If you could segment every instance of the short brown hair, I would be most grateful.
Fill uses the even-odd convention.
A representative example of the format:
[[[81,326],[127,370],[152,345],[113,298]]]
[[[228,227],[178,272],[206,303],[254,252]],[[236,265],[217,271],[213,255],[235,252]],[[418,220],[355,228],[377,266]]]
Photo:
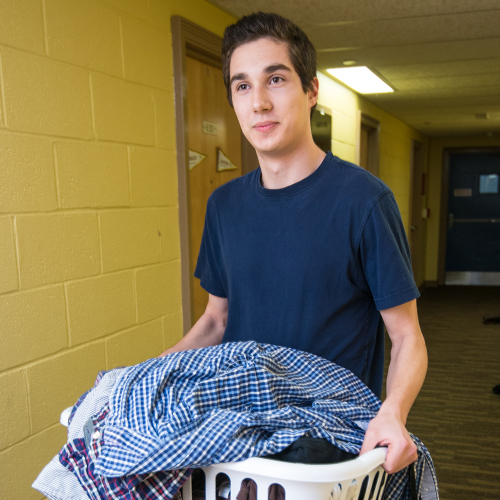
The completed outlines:
[[[259,12],[243,17],[234,24],[227,27],[224,33],[222,51],[223,77],[228,99],[231,106],[233,106],[230,83],[230,63],[233,52],[241,45],[264,38],[269,38],[287,43],[291,62],[300,79],[304,93],[314,89],[313,80],[316,76],[316,51],[305,33],[293,22],[277,14]]]

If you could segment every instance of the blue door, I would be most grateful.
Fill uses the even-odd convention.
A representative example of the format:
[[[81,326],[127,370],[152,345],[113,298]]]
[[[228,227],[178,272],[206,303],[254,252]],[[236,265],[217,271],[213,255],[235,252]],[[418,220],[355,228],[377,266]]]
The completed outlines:
[[[476,153],[450,153],[447,242],[446,249],[446,260],[447,282],[449,272],[496,273],[500,273],[500,153]]]

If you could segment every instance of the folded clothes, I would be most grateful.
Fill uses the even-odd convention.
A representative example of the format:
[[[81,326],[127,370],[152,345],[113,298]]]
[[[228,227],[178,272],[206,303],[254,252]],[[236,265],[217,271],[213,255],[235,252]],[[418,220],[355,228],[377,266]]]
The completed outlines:
[[[267,456],[282,452],[300,438],[321,438],[344,452],[358,454],[364,437],[364,429],[380,408],[381,401],[352,373],[320,357],[292,349],[249,342],[241,342],[171,354],[163,358],[156,358],[103,377],[98,385],[80,401],[69,427],[69,441],[60,453],[60,463],[74,474],[90,499],[172,499],[194,468],[216,463],[240,461],[255,456]],[[422,442],[412,436],[417,445],[419,457],[416,464],[388,477],[384,498],[394,500],[411,499],[410,472],[413,469],[418,497],[426,500],[437,499],[437,485],[431,457]],[[106,391],[96,391],[107,379]]]

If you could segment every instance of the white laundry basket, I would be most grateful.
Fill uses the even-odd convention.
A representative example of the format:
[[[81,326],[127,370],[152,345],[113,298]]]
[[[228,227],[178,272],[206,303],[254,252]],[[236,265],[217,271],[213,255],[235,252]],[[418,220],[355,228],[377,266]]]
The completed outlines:
[[[205,490],[206,500],[216,500],[216,476],[221,473],[227,475],[231,483],[232,500],[234,500],[243,480],[251,479],[257,484],[257,500],[268,500],[268,493],[271,485],[278,484],[282,486],[285,492],[285,500],[382,500],[387,475],[381,466],[385,461],[388,448],[377,448],[355,459],[335,464],[316,465],[292,463],[262,458],[252,458],[241,462],[220,464],[216,464],[202,468],[204,472],[206,485]],[[192,500],[191,482],[189,479],[183,487],[183,500]]]
[[[236,494],[240,489],[243,480],[251,479],[257,484],[257,500],[268,500],[269,487],[274,484],[280,484],[285,492],[285,500],[382,500],[387,475],[381,466],[385,461],[388,448],[376,448],[355,459],[335,464],[325,464],[317,465],[292,463],[262,458],[252,458],[241,462],[217,464],[201,468],[205,475],[205,490],[206,500],[216,500],[216,479],[218,474],[226,474],[231,482],[232,500],[236,500]],[[191,478],[183,485],[183,500],[192,500]],[[68,408],[61,413],[60,423],[67,426],[72,408]]]

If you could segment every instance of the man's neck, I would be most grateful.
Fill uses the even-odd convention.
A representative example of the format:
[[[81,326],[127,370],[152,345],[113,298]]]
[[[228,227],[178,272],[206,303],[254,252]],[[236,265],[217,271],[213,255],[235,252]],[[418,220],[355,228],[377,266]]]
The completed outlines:
[[[313,143],[306,148],[296,149],[285,154],[275,155],[257,151],[262,177],[261,181],[263,186],[268,189],[281,189],[296,183],[304,179],[313,173],[321,164],[325,158],[326,154]]]

